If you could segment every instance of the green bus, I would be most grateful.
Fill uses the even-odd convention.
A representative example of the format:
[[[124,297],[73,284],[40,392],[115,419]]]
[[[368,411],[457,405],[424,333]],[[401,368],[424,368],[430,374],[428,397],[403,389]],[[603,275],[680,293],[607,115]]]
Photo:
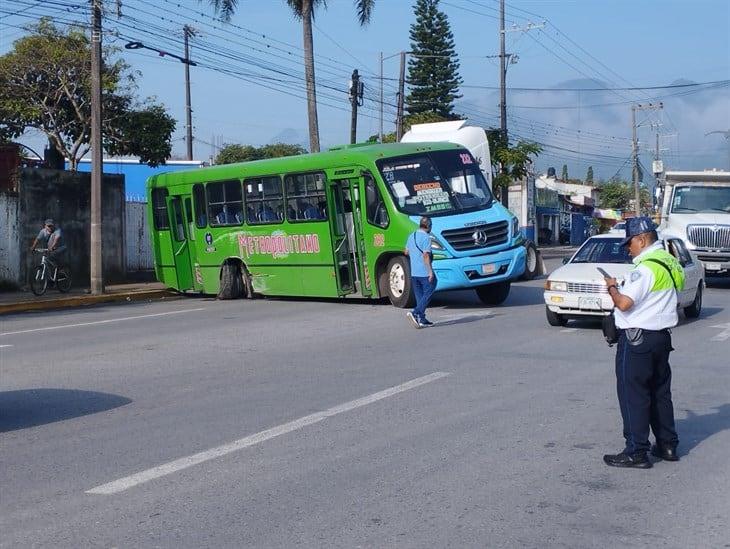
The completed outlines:
[[[438,291],[474,288],[482,302],[499,305],[507,297],[511,281],[524,273],[525,250],[517,219],[494,198],[476,160],[460,145],[445,143],[351,145],[333,148],[325,152],[158,174],[147,180],[148,214],[158,281],[181,292],[215,294],[224,299],[256,296],[286,296],[386,298],[397,307],[413,306],[414,298],[410,282],[408,258],[402,254],[408,235],[417,229],[420,216],[432,217],[432,250]]]

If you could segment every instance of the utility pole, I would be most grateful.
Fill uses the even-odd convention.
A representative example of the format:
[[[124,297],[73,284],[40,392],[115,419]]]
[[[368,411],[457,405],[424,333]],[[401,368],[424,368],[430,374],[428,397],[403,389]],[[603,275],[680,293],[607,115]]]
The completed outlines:
[[[354,69],[352,75],[349,88],[351,107],[352,105],[351,117],[350,143],[354,145],[357,141],[356,135],[357,131],[357,114],[358,106],[362,105],[364,86],[360,79],[359,74],[357,69]]]
[[[185,68],[186,107],[186,136],[187,160],[193,160],[193,146],[192,123],[191,92],[190,94],[190,67],[189,42],[189,38],[195,35],[195,31],[190,26],[186,25],[183,27],[184,39],[184,50],[185,60],[183,61]]]
[[[656,104],[651,103],[645,104],[632,104],[631,108],[632,128],[632,177],[634,189],[635,211],[636,216],[641,215],[640,191],[639,180],[639,159],[638,161],[639,145],[637,135],[636,112],[644,110],[658,110],[663,108],[663,102]],[[657,135],[657,157],[658,155],[658,133]]]
[[[102,243],[101,186],[103,169],[102,132],[102,99],[101,82],[102,60],[102,21],[101,0],[91,0],[92,31],[91,36],[91,130],[91,199],[90,258],[90,288],[91,294],[98,295],[104,292],[102,265]]]
[[[504,0],[500,0],[500,126],[502,138],[505,144],[508,144],[506,109],[506,66],[505,43],[505,4]]]
[[[400,54],[400,67],[399,82],[397,106],[396,129],[396,141],[400,142],[404,132],[404,94],[405,78],[406,52],[402,51]]]

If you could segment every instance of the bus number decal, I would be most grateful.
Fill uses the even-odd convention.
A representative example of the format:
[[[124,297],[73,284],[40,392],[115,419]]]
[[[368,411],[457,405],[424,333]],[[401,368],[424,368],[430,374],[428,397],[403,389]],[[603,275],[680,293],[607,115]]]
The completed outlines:
[[[462,153],[459,155],[463,164],[471,164],[473,163],[472,159],[468,153]]]
[[[271,235],[253,236],[242,234],[238,235],[239,252],[241,257],[251,257],[257,255],[268,255],[274,258],[285,258],[292,254],[316,254],[320,252],[319,234],[288,235],[280,230]]]

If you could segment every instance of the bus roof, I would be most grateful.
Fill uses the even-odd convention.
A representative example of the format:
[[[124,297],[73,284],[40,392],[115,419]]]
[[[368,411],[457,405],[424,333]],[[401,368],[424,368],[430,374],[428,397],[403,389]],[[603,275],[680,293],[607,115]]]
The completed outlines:
[[[147,187],[163,187],[173,184],[186,184],[260,175],[271,173],[307,171],[366,163],[383,158],[389,158],[431,150],[446,150],[463,148],[463,146],[445,142],[435,142],[431,143],[387,143],[344,145],[331,148],[323,152],[259,160],[163,173],[150,177],[147,181]]]

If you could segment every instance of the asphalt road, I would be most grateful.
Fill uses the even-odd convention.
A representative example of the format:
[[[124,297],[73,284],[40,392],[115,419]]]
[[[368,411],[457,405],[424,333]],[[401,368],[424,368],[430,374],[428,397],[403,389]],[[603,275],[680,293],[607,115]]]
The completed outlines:
[[[588,322],[553,329],[545,322],[541,280],[516,284],[505,306],[485,309],[468,291],[437,296],[431,315],[437,327],[414,330],[400,309],[360,301],[266,300],[226,302],[197,298],[150,304],[136,304],[0,317],[0,547],[683,547],[730,547],[730,283],[708,288],[703,316],[674,330],[673,385],[682,460],[678,463],[658,463],[648,471],[611,469],[602,464],[602,454],[623,448],[611,350],[603,343],[598,325]]]

